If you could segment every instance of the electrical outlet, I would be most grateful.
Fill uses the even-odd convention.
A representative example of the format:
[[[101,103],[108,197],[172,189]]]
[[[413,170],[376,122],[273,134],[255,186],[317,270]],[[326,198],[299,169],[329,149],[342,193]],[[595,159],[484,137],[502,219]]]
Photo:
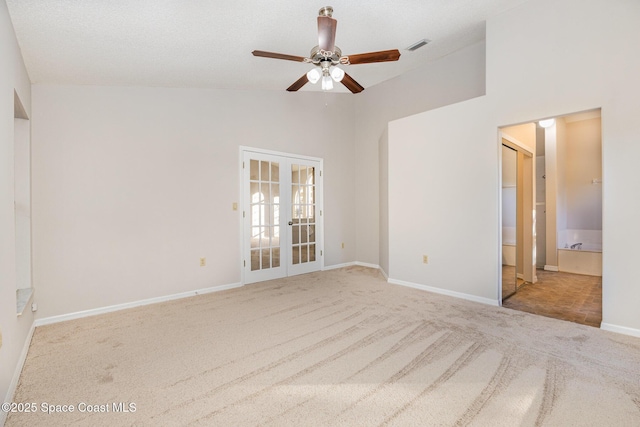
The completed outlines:
[[[342,250],[343,248],[344,250],[345,245],[343,242],[341,245]]]
[[[427,255],[423,255],[423,262],[424,264],[428,264],[428,257]]]
[[[2,346],[2,332],[0,329],[0,349]]]
[[[201,257],[200,260],[200,266],[202,267],[206,266],[206,259],[205,257]]]
[[[232,209],[235,211],[239,210],[238,209],[238,203],[236,202],[235,201],[232,205]]]

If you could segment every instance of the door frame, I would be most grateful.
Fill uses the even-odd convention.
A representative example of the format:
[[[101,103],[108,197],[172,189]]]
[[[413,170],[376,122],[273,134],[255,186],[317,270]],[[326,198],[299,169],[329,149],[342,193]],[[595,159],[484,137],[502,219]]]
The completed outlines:
[[[502,145],[514,149],[518,155],[518,169],[522,171],[523,182],[522,187],[517,189],[522,190],[523,211],[532,211],[535,204],[534,200],[535,192],[535,165],[534,161],[535,157],[527,146],[513,137],[503,132],[502,127],[498,129],[498,201],[499,222],[498,227],[499,232],[498,259],[498,273],[497,299],[502,306],[502,270],[501,266],[502,260],[502,226],[503,222],[502,213],[502,192],[500,191],[502,183]],[[523,278],[525,282],[536,283],[535,262],[534,256],[535,240],[533,233],[534,218],[520,213],[516,214],[522,218],[517,217],[517,222],[522,221],[523,238],[521,243],[523,252],[521,256],[523,260]],[[520,244],[516,238],[516,248]],[[533,261],[531,265],[527,264],[529,260]]]
[[[318,208],[316,225],[317,223],[321,231],[316,235],[316,251],[319,251],[319,271],[324,270],[324,191],[323,180],[324,160],[321,158],[297,154],[245,146],[241,145],[239,149],[238,175],[239,179],[239,207],[240,219],[239,224],[240,246],[239,244],[240,258],[239,266],[241,273],[241,285],[246,284],[245,272],[246,274],[245,261],[246,246],[248,241],[245,235],[245,227],[244,218],[248,213],[248,207],[244,203],[245,186],[243,168],[244,155],[246,152],[281,157],[293,160],[298,160],[318,162],[319,166],[316,188],[316,197]],[[287,277],[290,275],[288,269],[288,260],[285,268]]]

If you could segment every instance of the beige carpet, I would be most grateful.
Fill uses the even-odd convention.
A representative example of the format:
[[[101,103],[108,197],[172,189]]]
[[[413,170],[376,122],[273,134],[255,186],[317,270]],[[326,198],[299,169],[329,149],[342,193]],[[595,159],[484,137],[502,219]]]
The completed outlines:
[[[9,414],[7,426],[105,425],[320,426],[444,426],[465,425],[488,426],[640,426],[640,340],[572,323],[479,304],[387,284],[376,270],[353,267],[246,286],[242,288],[37,328],[14,401],[37,403],[37,413]],[[74,413],[43,414],[42,403],[75,405]],[[109,413],[79,412],[80,403],[108,407]],[[135,403],[135,412],[114,413],[113,403]]]

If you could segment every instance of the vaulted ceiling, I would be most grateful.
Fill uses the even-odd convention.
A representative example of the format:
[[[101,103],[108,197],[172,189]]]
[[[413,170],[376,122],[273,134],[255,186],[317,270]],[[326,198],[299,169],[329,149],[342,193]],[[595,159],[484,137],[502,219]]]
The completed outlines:
[[[137,86],[283,90],[311,68],[309,64],[255,57],[251,53],[254,49],[307,57],[311,49],[318,44],[316,18],[321,7],[331,5],[334,10],[333,17],[338,21],[336,43],[345,55],[399,48],[401,56],[398,62],[346,66],[346,71],[366,88],[399,75],[426,62],[443,56],[484,39],[486,18],[522,4],[525,0],[330,0],[309,1],[277,0],[270,2],[250,0],[6,0],[29,74],[34,84],[127,85]],[[412,53],[405,48],[422,39],[428,39],[432,42]],[[319,90],[319,85],[307,84],[302,90]],[[339,84],[336,91],[348,92]]]

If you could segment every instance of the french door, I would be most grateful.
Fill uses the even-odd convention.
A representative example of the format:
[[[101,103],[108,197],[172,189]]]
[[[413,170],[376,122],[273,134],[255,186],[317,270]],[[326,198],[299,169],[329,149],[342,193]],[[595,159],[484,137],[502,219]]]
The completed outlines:
[[[245,284],[320,270],[322,266],[322,175],[322,160],[314,158],[242,148],[243,252],[242,266]]]

